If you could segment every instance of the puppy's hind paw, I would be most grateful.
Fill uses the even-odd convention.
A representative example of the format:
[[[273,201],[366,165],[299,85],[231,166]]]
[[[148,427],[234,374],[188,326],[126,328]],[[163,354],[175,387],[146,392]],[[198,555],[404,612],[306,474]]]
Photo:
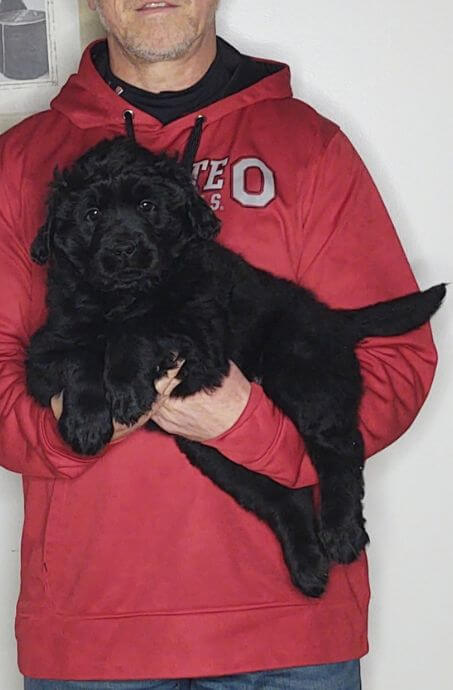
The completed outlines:
[[[319,536],[328,555],[331,561],[336,563],[347,564],[351,563],[357,559],[362,551],[369,542],[369,538],[364,526],[352,520],[349,524],[336,527],[328,527],[324,526],[320,529]]]
[[[313,598],[319,598],[324,592],[326,588],[328,580],[328,571],[320,572],[310,572],[302,569],[300,572],[292,574],[291,577],[293,584],[307,596]]]
[[[310,545],[305,544],[291,553],[286,552],[286,560],[293,584],[307,596],[314,598],[320,597],[324,592],[327,585],[329,574],[328,569],[329,567],[328,560],[318,544],[313,543]]]

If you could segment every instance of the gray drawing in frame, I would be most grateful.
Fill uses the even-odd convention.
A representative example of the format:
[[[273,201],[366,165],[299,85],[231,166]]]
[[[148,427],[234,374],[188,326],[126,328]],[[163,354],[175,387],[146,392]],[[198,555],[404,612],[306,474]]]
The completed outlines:
[[[55,51],[55,29],[53,11],[54,0],[0,0],[0,89],[30,86],[48,85],[57,82]]]

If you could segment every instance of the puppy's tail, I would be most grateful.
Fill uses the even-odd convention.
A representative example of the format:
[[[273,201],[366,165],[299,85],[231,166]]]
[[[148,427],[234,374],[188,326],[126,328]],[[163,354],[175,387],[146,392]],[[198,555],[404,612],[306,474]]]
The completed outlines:
[[[446,294],[446,284],[442,283],[421,292],[415,292],[408,295],[359,309],[342,311],[343,316],[347,318],[357,342],[367,337],[390,336],[400,335],[417,328],[426,323],[439,308]]]

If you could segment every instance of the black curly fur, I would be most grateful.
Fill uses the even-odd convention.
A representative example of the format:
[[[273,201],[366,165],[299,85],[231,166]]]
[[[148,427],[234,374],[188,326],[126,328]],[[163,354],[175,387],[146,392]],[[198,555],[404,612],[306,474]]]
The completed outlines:
[[[196,191],[189,175],[175,159],[153,153],[122,137],[98,144],[62,173],[55,173],[47,221],[32,244],[32,258],[41,264],[50,259],[48,278],[48,321],[31,339],[27,362],[28,390],[45,407],[53,395],[64,389],[64,411],[59,423],[61,434],[77,453],[95,454],[112,435],[112,418],[129,425],[150,408],[156,396],[153,382],[174,363],[175,354],[186,360],[180,374],[182,382],[171,394],[181,397],[220,386],[232,360],[250,380],[259,378],[267,395],[292,419],[302,435],[320,478],[320,514],[314,514],[311,488],[290,489],[229,460],[212,448],[179,437],[175,441],[191,462],[246,509],[265,521],[278,537],[294,584],[308,596],[320,596],[326,587],[329,562],[348,563],[355,560],[368,541],[362,513],[364,449],[356,418],[361,395],[361,375],[353,347],[365,336],[399,334],[425,323],[438,307],[446,291],[443,285],[401,299],[358,310],[333,310],[317,300],[311,292],[254,267],[213,241],[219,229],[218,219]]]

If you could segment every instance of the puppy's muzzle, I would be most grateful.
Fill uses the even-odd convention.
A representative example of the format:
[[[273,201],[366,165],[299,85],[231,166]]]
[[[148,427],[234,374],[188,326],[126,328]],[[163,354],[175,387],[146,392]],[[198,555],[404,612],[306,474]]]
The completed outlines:
[[[154,263],[156,258],[156,249],[136,236],[118,236],[102,248],[102,254],[104,259],[104,263],[107,263],[107,268],[118,270],[130,268],[142,268],[146,265]]]
[[[134,233],[121,232],[116,234],[112,232],[104,238],[99,249],[99,257],[107,270],[119,270],[129,268],[148,268],[153,266],[157,263],[158,257],[158,253],[156,245],[143,233],[138,232]]]
[[[160,274],[160,258],[157,246],[145,233],[140,231],[128,231],[123,228],[116,231],[111,229],[103,235],[99,245],[94,250],[92,257],[90,269],[90,282],[104,290],[129,287],[141,280],[158,278]]]

